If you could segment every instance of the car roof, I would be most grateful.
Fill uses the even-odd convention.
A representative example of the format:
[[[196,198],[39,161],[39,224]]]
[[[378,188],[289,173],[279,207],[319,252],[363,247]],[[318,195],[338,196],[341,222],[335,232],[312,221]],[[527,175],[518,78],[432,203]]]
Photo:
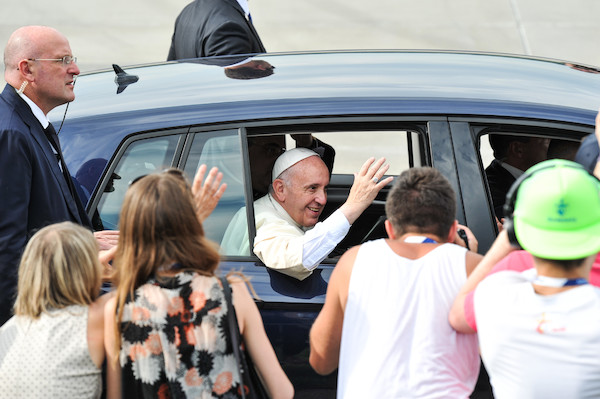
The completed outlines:
[[[503,54],[430,51],[342,51],[307,53],[279,53],[256,55],[253,60],[263,60],[275,67],[273,74],[263,78],[242,80],[228,78],[220,65],[209,65],[219,59],[198,59],[125,67],[126,73],[140,77],[118,94],[113,70],[80,75],[75,86],[76,100],[68,106],[67,119],[96,118],[111,114],[144,112],[144,122],[149,118],[159,126],[176,116],[182,123],[202,123],[300,116],[395,114],[490,115],[563,120],[576,123],[590,124],[600,105],[600,70],[561,61]],[[51,120],[62,119],[65,105],[51,112]]]

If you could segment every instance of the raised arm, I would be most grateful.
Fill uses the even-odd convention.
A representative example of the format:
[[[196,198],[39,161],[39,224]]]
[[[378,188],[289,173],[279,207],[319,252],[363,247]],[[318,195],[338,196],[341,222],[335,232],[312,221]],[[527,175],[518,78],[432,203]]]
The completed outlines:
[[[207,168],[206,164],[202,164],[197,171],[192,186],[192,191],[196,207],[197,216],[201,223],[212,213],[225,191],[227,184],[225,183],[221,184],[223,175],[215,166],[211,169],[205,179],[204,178]]]
[[[509,253],[515,249],[509,243],[507,232],[504,229],[498,236],[492,246],[483,258],[475,268],[458,294],[454,302],[449,315],[449,321],[452,327],[457,331],[464,333],[475,333],[476,331],[468,324],[465,314],[465,299],[490,272],[497,263]]]
[[[106,353],[107,375],[107,380],[106,395],[107,399],[117,399],[121,398],[121,369],[119,361],[119,352],[116,347],[116,326],[116,307],[117,305],[116,296],[114,296],[108,300],[104,308],[104,344]]]
[[[377,161],[372,157],[367,160],[362,166],[358,173],[355,173],[354,182],[352,186],[347,201],[339,208],[346,217],[351,225],[373,201],[380,190],[393,180],[393,176],[381,180],[389,168],[389,165],[384,165],[386,158],[381,158]]]
[[[240,279],[234,278],[231,283],[233,302],[237,315],[240,331],[247,349],[252,359],[261,378],[264,382],[268,392],[273,399],[284,398],[292,398],[294,395],[294,389],[286,374],[281,367],[273,348],[266,334],[260,314],[244,282]]]
[[[315,321],[310,331],[310,354],[309,361],[312,367],[318,374],[325,375],[332,373],[338,367],[344,314],[348,293],[349,282],[357,252],[359,247],[353,247],[342,256],[331,275],[327,290],[324,306]]]

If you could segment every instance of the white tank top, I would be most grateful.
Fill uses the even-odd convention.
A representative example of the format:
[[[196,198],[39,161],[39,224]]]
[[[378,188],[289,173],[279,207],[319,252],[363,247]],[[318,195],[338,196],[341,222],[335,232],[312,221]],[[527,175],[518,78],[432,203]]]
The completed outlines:
[[[338,398],[467,398],[474,388],[479,372],[479,359],[477,338],[475,334],[467,335],[456,333],[448,323],[449,310],[459,290],[466,281],[465,259],[466,249],[453,244],[441,245],[419,259],[413,260],[402,257],[393,252],[384,239],[363,244],[358,252],[351,276],[343,325],[338,378]]]
[[[87,340],[88,306],[71,306],[64,309],[54,311],[44,314],[37,320],[17,316],[13,317],[0,328],[0,398],[99,398],[101,393],[101,369],[97,368],[90,357]]]

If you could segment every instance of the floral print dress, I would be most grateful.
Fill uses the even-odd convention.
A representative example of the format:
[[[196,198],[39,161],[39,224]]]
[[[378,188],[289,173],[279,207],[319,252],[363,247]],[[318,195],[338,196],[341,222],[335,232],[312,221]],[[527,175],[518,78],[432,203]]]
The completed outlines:
[[[136,290],[134,300],[125,302],[121,327],[122,348],[120,356],[123,398],[240,398],[240,377],[229,336],[228,310],[220,280],[216,277],[210,277],[184,271],[171,278],[152,279]]]

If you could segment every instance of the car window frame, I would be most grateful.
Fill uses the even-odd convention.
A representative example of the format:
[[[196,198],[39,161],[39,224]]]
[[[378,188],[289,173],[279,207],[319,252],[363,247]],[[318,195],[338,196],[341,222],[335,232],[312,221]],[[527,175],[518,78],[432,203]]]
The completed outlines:
[[[469,226],[477,238],[479,245],[479,253],[485,253],[494,241],[498,232],[489,188],[485,174],[485,169],[488,165],[483,165],[480,152],[480,139],[489,132],[494,132],[528,134],[539,137],[562,138],[569,137],[564,133],[573,133],[581,137],[594,133],[594,126],[573,123],[521,118],[483,117],[449,117],[448,120],[451,131],[455,157],[457,157],[457,167],[458,187],[465,212],[464,222]],[[487,205],[486,209],[480,208],[483,203]],[[475,164],[470,160],[476,160]]]
[[[165,165],[165,167],[170,166],[174,166],[178,164],[189,129],[188,127],[176,127],[168,129],[164,129],[148,132],[143,132],[130,134],[125,137],[118,146],[112,157],[108,160],[107,167],[102,174],[96,187],[91,195],[86,208],[88,216],[92,218],[97,209],[103,194],[110,181],[113,174],[127,150],[134,142],[170,135],[179,135],[178,142],[171,161],[171,165]]]
[[[444,135],[446,137],[440,137],[440,143],[449,142],[449,130],[446,116],[369,116],[365,117],[357,117],[353,116],[310,118],[292,118],[284,120],[256,121],[238,125],[240,130],[240,136],[244,150],[243,154],[244,162],[245,178],[250,182],[250,165],[247,144],[249,137],[306,132],[315,133],[333,132],[350,130],[355,131],[372,131],[381,130],[402,131],[409,130],[417,132],[424,138],[420,144],[420,148],[423,165],[434,166],[434,162],[440,162],[441,156],[434,157],[431,150],[431,132],[435,131],[434,136]],[[251,186],[247,185],[246,189],[247,195],[247,219],[250,242],[256,235],[255,220]],[[251,262],[258,266],[266,267],[255,254],[245,256],[223,255],[223,259],[230,262],[240,261],[245,262]],[[337,258],[326,258],[317,268],[333,268],[337,262]],[[376,201],[385,202],[385,196]],[[449,180],[457,181],[452,175]],[[452,165],[449,170],[456,170]],[[190,132],[194,131],[193,127]]]

